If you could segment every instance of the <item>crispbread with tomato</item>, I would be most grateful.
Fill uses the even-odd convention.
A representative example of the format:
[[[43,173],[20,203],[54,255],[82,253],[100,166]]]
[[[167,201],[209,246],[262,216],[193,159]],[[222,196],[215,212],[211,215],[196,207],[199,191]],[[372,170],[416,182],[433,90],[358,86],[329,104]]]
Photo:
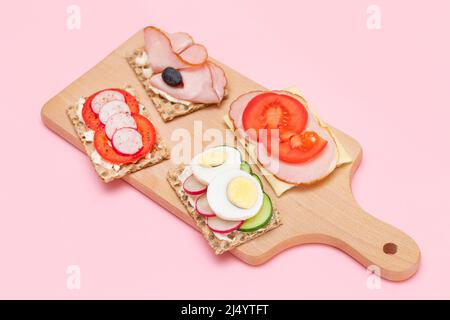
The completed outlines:
[[[177,117],[185,115],[206,107],[219,105],[227,94],[227,78],[222,68],[208,59],[208,55],[205,47],[194,42],[191,36],[184,32],[168,33],[154,27],[147,27],[144,31],[144,38],[145,46],[137,49],[127,60],[151,99],[156,109],[164,121],[169,121]]]
[[[105,182],[121,178],[130,173],[135,172],[158,163],[170,157],[168,149],[157,133],[155,127],[149,118],[145,108],[130,91],[114,88],[109,88],[97,92],[86,98],[80,98],[76,105],[69,106],[67,113],[78,135],[100,178]]]
[[[303,97],[293,90],[284,91],[255,91],[246,93],[237,98],[230,106],[229,114],[224,119],[228,127],[233,130],[238,140],[259,167],[278,196],[295,186],[312,184],[325,178],[341,165],[351,162],[351,159],[336,137],[331,129],[314,114]]]

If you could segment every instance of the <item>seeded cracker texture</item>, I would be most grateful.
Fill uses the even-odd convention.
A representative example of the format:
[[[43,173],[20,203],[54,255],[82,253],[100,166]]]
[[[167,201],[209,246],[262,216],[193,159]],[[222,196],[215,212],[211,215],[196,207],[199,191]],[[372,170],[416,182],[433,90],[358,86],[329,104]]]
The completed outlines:
[[[128,174],[132,173],[161,162],[164,160],[169,158],[170,154],[167,147],[158,134],[157,135],[157,140],[152,151],[145,156],[139,159],[134,163],[122,165],[116,170],[113,168],[107,168],[92,161],[91,155],[95,150],[94,143],[86,140],[84,136],[86,132],[91,130],[86,126],[82,120],[78,118],[77,111],[77,104],[69,106],[67,110],[68,116],[72,123],[77,134],[84,146],[87,154],[91,160],[98,175],[103,181],[107,183],[113,180],[122,178]],[[149,119],[149,116],[144,105],[141,113]]]
[[[236,230],[227,235],[230,241],[218,239],[215,235],[209,228],[206,223],[206,219],[202,216],[197,214],[194,207],[189,203],[187,194],[184,191],[179,177],[185,168],[184,164],[169,170],[167,180],[176,193],[180,200],[186,208],[189,214],[193,219],[205,238],[213,249],[217,255],[221,254],[249,241],[260,236],[281,225],[281,221],[279,213],[275,207],[273,207],[273,214],[269,223],[264,227],[254,232],[243,232]]]
[[[216,104],[206,104],[194,103],[187,105],[180,103],[171,102],[162,96],[154,92],[149,85],[149,80],[144,75],[142,70],[149,66],[141,66],[136,63],[136,57],[141,56],[145,49],[141,48],[135,51],[131,56],[127,58],[128,63],[133,70],[152,101],[156,109],[164,121],[167,122],[172,120],[177,117],[189,114],[203,108],[211,106],[219,106]],[[224,100],[227,95],[226,87],[225,89]]]

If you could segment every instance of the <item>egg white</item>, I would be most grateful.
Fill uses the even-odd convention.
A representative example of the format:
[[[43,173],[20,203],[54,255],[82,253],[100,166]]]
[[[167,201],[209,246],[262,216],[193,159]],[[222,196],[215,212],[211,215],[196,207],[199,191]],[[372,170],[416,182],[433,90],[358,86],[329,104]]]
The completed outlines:
[[[214,213],[221,219],[232,221],[237,221],[246,220],[256,215],[262,206],[263,202],[263,192],[259,183],[255,178],[246,172],[239,169],[231,169],[213,179],[209,185],[207,191],[207,199],[210,206]],[[237,177],[244,177],[252,181],[257,189],[257,199],[254,205],[248,209],[243,209],[236,206],[227,198],[227,187],[231,180]]]
[[[241,156],[240,152],[236,149],[232,147],[228,146],[219,146],[217,147],[210,148],[203,152],[195,156],[191,161],[190,165],[193,173],[196,178],[202,183],[208,186],[214,178],[222,173],[231,169],[239,169],[241,164]],[[226,158],[224,163],[218,166],[214,167],[204,167],[199,164],[200,159],[204,153],[217,151],[221,149],[225,150]]]

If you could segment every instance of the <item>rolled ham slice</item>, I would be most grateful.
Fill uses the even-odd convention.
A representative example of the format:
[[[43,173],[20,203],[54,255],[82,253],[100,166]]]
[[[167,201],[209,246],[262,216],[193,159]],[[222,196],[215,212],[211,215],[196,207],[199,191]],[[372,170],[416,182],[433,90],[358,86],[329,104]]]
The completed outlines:
[[[121,112],[119,113],[113,114],[113,115],[109,117],[105,125],[105,130],[106,134],[110,140],[111,140],[114,134],[118,129],[125,128],[132,128],[136,129],[137,125],[135,119],[127,112]]]
[[[315,182],[327,176],[336,168],[338,159],[338,153],[335,141],[327,128],[321,127],[313,114],[308,110],[309,115],[307,124],[305,131],[315,131],[319,136],[328,141],[327,145],[321,153],[313,159],[307,162],[295,164],[281,161],[275,155],[269,155],[266,148],[263,143],[259,143],[255,141],[250,141],[250,138],[244,133],[242,122],[242,115],[248,103],[256,96],[264,91],[255,91],[243,95],[238,98],[231,104],[229,115],[240,135],[256,145],[257,155],[258,160],[264,168],[279,179],[286,182],[294,184],[307,184]],[[293,94],[286,92],[278,92],[284,94],[288,94],[298,99],[301,98]]]
[[[164,32],[154,27],[147,27],[144,31],[145,48],[148,56],[148,61],[154,73],[161,73],[165,68],[170,67],[177,69],[185,68],[193,66],[199,66],[205,63],[208,57],[206,50],[203,46],[195,44],[191,44],[186,47],[187,39],[180,39],[183,37],[179,34],[172,37],[172,41]],[[173,46],[174,43],[175,49]]]
[[[226,80],[222,69],[218,68],[211,69],[209,63],[199,67],[192,67],[179,70],[182,76],[183,82],[183,86],[172,87],[168,85],[163,81],[161,73],[154,75],[150,80],[150,85],[164,92],[177,99],[188,101],[195,103],[215,104],[220,102],[223,98],[224,88],[226,84]],[[222,86],[222,90],[218,87]],[[217,91],[214,88],[218,88]]]
[[[208,61],[208,56],[206,48],[199,44],[194,43],[193,39],[186,33],[179,32],[170,34],[153,27],[147,27],[144,31],[145,46],[149,63],[153,71],[153,75],[150,80],[150,85],[176,99],[195,103],[214,104],[218,103],[223,99],[227,82],[224,71],[218,66],[213,63]],[[181,73],[183,85],[174,87],[167,84],[163,81],[161,72],[167,67],[171,67],[177,69]]]
[[[176,53],[180,53],[181,52],[189,46],[194,43],[193,39],[189,34],[182,32],[177,32],[175,33],[165,33],[168,38],[169,38],[172,48]]]
[[[211,62],[208,62],[208,66],[210,69],[212,81],[213,88],[215,91],[220,100],[222,100],[224,96],[225,92],[225,88],[227,84],[227,80],[224,72],[222,68]]]
[[[135,154],[140,151],[143,146],[142,136],[136,129],[130,128],[121,128],[116,131],[113,136],[112,140],[112,144],[115,150],[122,154],[127,155],[131,155]]]
[[[179,55],[183,60],[188,62],[191,65],[200,65],[206,62],[208,56],[206,48],[202,45],[198,44],[192,44],[182,51]]]

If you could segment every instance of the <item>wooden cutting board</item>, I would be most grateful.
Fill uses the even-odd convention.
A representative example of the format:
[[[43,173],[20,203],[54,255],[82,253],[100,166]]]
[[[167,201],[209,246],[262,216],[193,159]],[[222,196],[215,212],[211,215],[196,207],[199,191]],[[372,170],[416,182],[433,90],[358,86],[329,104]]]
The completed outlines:
[[[254,265],[262,264],[277,254],[290,247],[308,243],[318,243],[327,244],[342,250],[366,267],[375,265],[374,270],[380,270],[383,278],[395,281],[405,280],[413,275],[418,269],[420,258],[420,250],[413,239],[398,229],[381,221],[365,212],[355,201],[351,188],[351,179],[361,160],[362,150],[358,142],[344,133],[335,129],[335,133],[353,159],[353,163],[340,167],[329,177],[323,181],[312,186],[293,188],[279,198],[275,196],[267,182],[263,180],[266,190],[281,213],[283,222],[282,226],[254,240],[235,249],[231,253],[245,262]],[[229,96],[220,107],[207,108],[166,123],[162,121],[125,58],[143,45],[143,32],[139,31],[132,37],[88,72],[75,81],[45,104],[42,110],[42,119],[46,126],[78,148],[84,150],[66,114],[68,105],[76,103],[79,98],[105,88],[133,86],[142,104],[150,107],[151,117],[160,134],[170,147],[175,143],[170,140],[172,131],[177,128],[186,128],[192,133],[194,120],[202,120],[203,131],[209,128],[226,128],[222,118],[228,111],[230,103],[238,96],[248,91],[265,89],[261,86],[219,62],[224,69],[229,81]],[[191,226],[195,227],[193,222],[169,185],[166,180],[166,172],[175,165],[169,160],[128,176],[124,180]],[[206,250],[203,254],[214,254]],[[204,250],[203,246],[194,250]],[[316,108],[320,115],[320,108]]]

